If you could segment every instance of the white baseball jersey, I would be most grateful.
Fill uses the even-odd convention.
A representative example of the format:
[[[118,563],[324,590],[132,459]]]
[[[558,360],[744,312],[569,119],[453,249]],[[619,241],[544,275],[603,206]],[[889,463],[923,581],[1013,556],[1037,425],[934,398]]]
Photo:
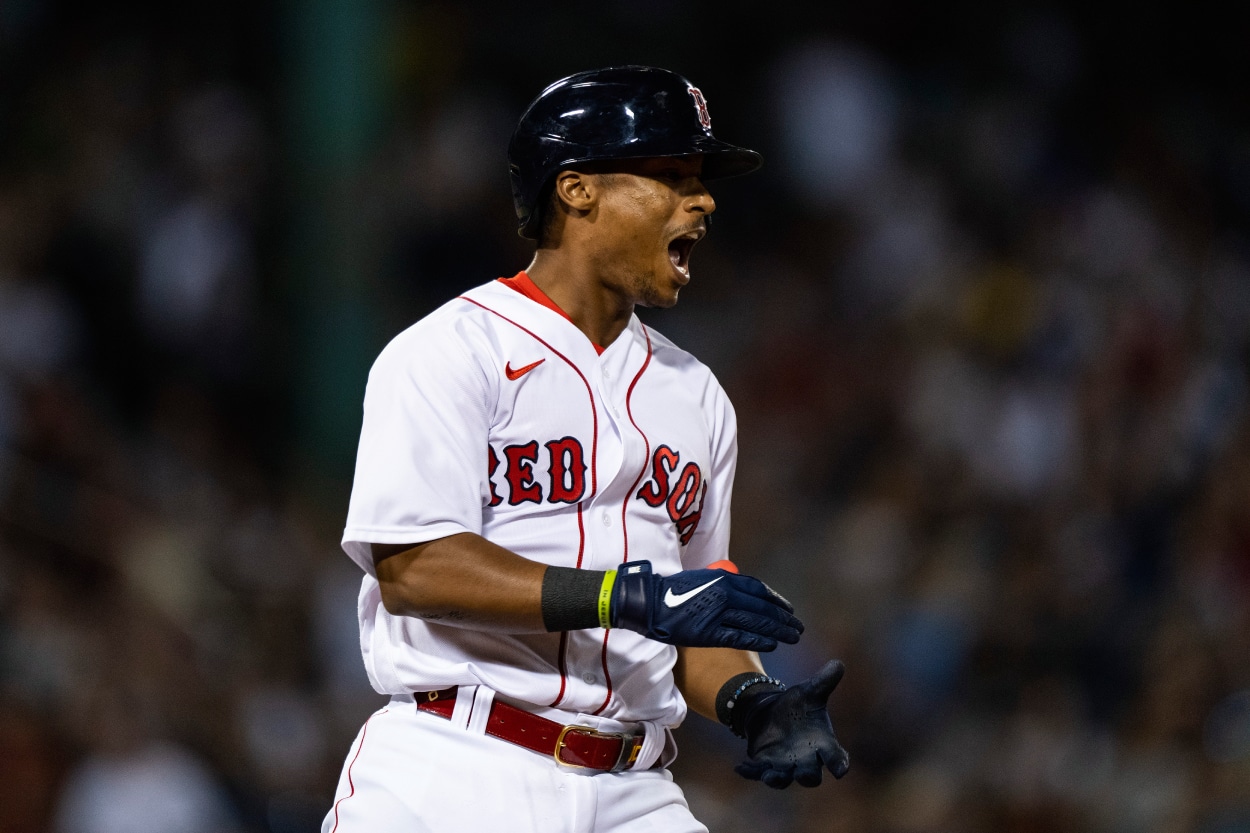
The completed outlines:
[[[528,559],[552,565],[599,570],[615,569],[626,560],[648,559],[659,575],[700,567],[728,557],[729,508],[736,457],[736,420],[727,396],[708,368],[633,317],[622,334],[602,352],[523,273],[469,290],[401,333],[381,352],[370,373],[364,403],[364,419],[343,547],[366,573],[359,600],[361,648],[373,688],[391,694],[479,684],[555,719],[578,713],[669,728],[683,721],[686,706],[670,675],[677,650],[630,631],[593,629],[547,634],[512,634],[456,627],[388,613],[382,605],[369,543],[415,544],[463,532],[475,533]]]

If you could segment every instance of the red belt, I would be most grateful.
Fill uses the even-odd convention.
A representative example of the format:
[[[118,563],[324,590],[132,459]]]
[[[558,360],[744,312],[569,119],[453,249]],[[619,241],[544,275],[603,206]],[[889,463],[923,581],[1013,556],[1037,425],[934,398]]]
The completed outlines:
[[[618,773],[633,764],[642,749],[644,736],[626,733],[603,733],[590,727],[562,724],[496,700],[492,704],[486,727],[487,734],[551,757],[562,766]],[[457,687],[414,694],[418,710],[431,713],[450,720],[455,707]]]

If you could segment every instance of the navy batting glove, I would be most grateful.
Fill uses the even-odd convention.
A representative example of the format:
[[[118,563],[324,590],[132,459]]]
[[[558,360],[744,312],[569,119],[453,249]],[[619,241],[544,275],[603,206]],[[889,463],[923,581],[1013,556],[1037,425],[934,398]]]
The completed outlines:
[[[825,766],[839,779],[849,770],[849,755],[836,739],[827,708],[827,701],[845,672],[843,663],[833,659],[810,679],[785,690],[768,689],[751,700],[748,688],[737,705],[743,715],[741,725],[748,742],[748,759],[734,768],[737,773],[750,780],[760,780],[770,787],[783,789],[793,781],[810,788],[820,784]]]
[[[774,650],[779,642],[796,643],[803,630],[803,624],[795,617],[790,603],[758,579],[717,569],[701,569],[684,571],[668,576],[655,575],[646,560],[625,563],[619,568],[612,594],[610,613],[611,626],[633,630],[655,640],[674,645],[694,647],[724,647],[765,652]]]

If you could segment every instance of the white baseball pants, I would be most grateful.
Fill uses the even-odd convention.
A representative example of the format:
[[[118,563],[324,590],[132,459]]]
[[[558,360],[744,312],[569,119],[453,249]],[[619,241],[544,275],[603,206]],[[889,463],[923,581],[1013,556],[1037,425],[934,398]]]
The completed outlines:
[[[558,765],[553,759],[417,709],[411,696],[397,697],[365,723],[349,751],[332,806],[322,824],[322,833],[603,833],[709,833],[692,815],[683,794],[666,769],[591,774]]]

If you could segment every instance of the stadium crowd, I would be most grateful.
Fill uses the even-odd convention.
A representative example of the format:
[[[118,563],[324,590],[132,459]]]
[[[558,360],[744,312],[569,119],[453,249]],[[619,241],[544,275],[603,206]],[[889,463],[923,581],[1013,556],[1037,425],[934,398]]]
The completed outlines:
[[[1098,36],[1058,9],[1008,17],[966,62],[826,21],[798,35],[764,25],[758,63],[735,60],[740,32],[687,58],[667,41],[629,53],[687,74],[708,93],[717,134],[763,151],[765,171],[721,186],[715,227],[693,256],[693,281],[677,308],[642,317],[713,367],[735,404],[741,427],[732,556],[790,598],[809,628],[800,644],[764,658],[770,672],[796,680],[836,655],[849,670],[833,701],[834,722],[853,759],[849,776],[815,790],[774,792],[732,774],[739,743],[724,728],[692,716],[680,730],[676,776],[712,831],[924,833],[1238,833],[1250,827],[1250,126],[1219,85],[1152,67],[1151,38],[1100,59]],[[7,3],[0,11],[0,776],[0,833],[296,833],[317,830],[359,721],[382,703],[363,677],[354,619],[359,573],[338,547],[352,469],[295,436],[302,370],[290,228],[304,210],[292,195],[282,85],[251,39],[161,43],[167,30],[135,23],[95,29]],[[572,67],[539,58],[514,80],[503,76],[523,47],[477,66],[461,56],[545,31],[538,25],[485,38],[457,5],[380,6],[391,20],[393,113],[355,177],[378,343],[458,291],[524,267],[528,250],[513,233],[502,147],[522,105],[547,80],[606,61],[587,51]],[[698,18],[694,4],[643,4],[677,30]],[[607,3],[594,25],[627,27],[627,3]],[[328,394],[359,403],[367,366]]]

